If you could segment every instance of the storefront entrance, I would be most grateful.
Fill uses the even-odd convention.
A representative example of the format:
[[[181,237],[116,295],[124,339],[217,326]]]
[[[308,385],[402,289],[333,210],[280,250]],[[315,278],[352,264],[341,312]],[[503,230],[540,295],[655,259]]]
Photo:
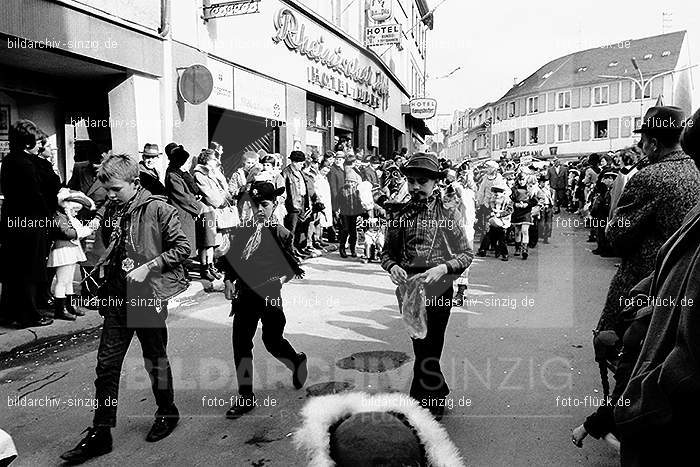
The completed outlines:
[[[208,133],[209,141],[215,141],[223,145],[224,149],[222,160],[225,175],[228,177],[242,165],[242,155],[248,151],[258,152],[262,150],[268,153],[279,153],[279,127],[269,127],[270,120],[210,106],[208,112]]]

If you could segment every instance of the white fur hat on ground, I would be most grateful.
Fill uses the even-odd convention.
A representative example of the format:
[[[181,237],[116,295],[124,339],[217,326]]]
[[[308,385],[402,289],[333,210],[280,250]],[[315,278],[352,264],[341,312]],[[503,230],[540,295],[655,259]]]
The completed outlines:
[[[303,425],[295,432],[294,439],[297,448],[305,450],[309,458],[309,466],[318,467],[361,465],[426,465],[436,467],[459,467],[465,465],[456,446],[452,443],[445,429],[415,400],[405,394],[397,393],[371,395],[359,392],[319,396],[309,400],[302,410]]]

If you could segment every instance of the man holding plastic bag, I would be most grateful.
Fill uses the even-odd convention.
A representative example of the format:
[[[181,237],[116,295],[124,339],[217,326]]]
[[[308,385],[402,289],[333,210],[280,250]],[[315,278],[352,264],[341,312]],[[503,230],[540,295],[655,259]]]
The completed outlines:
[[[408,203],[387,205],[387,233],[382,258],[382,267],[391,274],[392,282],[398,286],[399,305],[412,338],[415,357],[413,379],[409,395],[431,411],[439,421],[444,411],[445,399],[449,390],[440,366],[440,360],[453,297],[452,282],[471,264],[473,257],[472,243],[466,236],[459,223],[459,216],[455,209],[446,207],[435,183],[444,176],[437,158],[434,154],[415,153],[401,169],[407,178],[411,199]]]

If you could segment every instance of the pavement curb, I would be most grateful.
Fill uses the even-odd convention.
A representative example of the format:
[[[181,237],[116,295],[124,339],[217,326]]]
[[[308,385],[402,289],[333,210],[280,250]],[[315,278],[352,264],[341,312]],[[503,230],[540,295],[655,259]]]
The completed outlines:
[[[0,361],[7,355],[13,353],[22,348],[36,345],[42,342],[61,337],[69,337],[79,333],[99,328],[103,322],[102,316],[95,310],[87,310],[84,317],[79,317],[74,321],[55,320],[53,324],[48,326],[19,329],[11,328],[0,328]],[[168,310],[176,310],[184,300],[190,299],[205,290],[218,289],[218,282],[205,284],[199,281],[192,281],[186,290],[168,301]],[[223,281],[220,286],[223,287]]]

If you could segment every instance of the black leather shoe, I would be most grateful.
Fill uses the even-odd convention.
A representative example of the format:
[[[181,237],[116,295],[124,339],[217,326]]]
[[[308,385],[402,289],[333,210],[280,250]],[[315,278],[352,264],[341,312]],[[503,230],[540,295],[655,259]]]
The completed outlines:
[[[42,317],[32,321],[26,322],[22,322],[19,326],[23,328],[32,327],[38,327],[47,326],[53,324],[54,320],[50,318],[46,317]]]
[[[170,435],[177,425],[180,419],[178,410],[173,407],[173,412],[166,415],[156,415],[154,423],[146,437],[146,442],[157,442]]]
[[[345,248],[339,248],[339,254],[341,258],[347,258],[348,256],[346,252]]]
[[[226,413],[226,419],[236,419],[247,413],[251,411],[255,408],[255,400],[254,395],[243,396],[239,395],[240,396],[236,396],[234,404],[231,407]]]
[[[307,358],[306,354],[302,352],[297,354],[297,361],[295,364],[295,368],[293,372],[293,385],[296,390],[301,389],[304,385],[308,377]]]
[[[353,250],[351,250],[351,254],[349,255],[353,258],[357,258],[358,257],[357,253]]]
[[[87,432],[87,434],[74,449],[61,454],[60,458],[72,465],[80,464],[92,458],[106,454],[112,451],[112,440],[110,428],[101,428],[89,427],[83,433]]]
[[[487,255],[486,251],[480,250],[478,250],[476,256],[481,257],[486,257]]]

